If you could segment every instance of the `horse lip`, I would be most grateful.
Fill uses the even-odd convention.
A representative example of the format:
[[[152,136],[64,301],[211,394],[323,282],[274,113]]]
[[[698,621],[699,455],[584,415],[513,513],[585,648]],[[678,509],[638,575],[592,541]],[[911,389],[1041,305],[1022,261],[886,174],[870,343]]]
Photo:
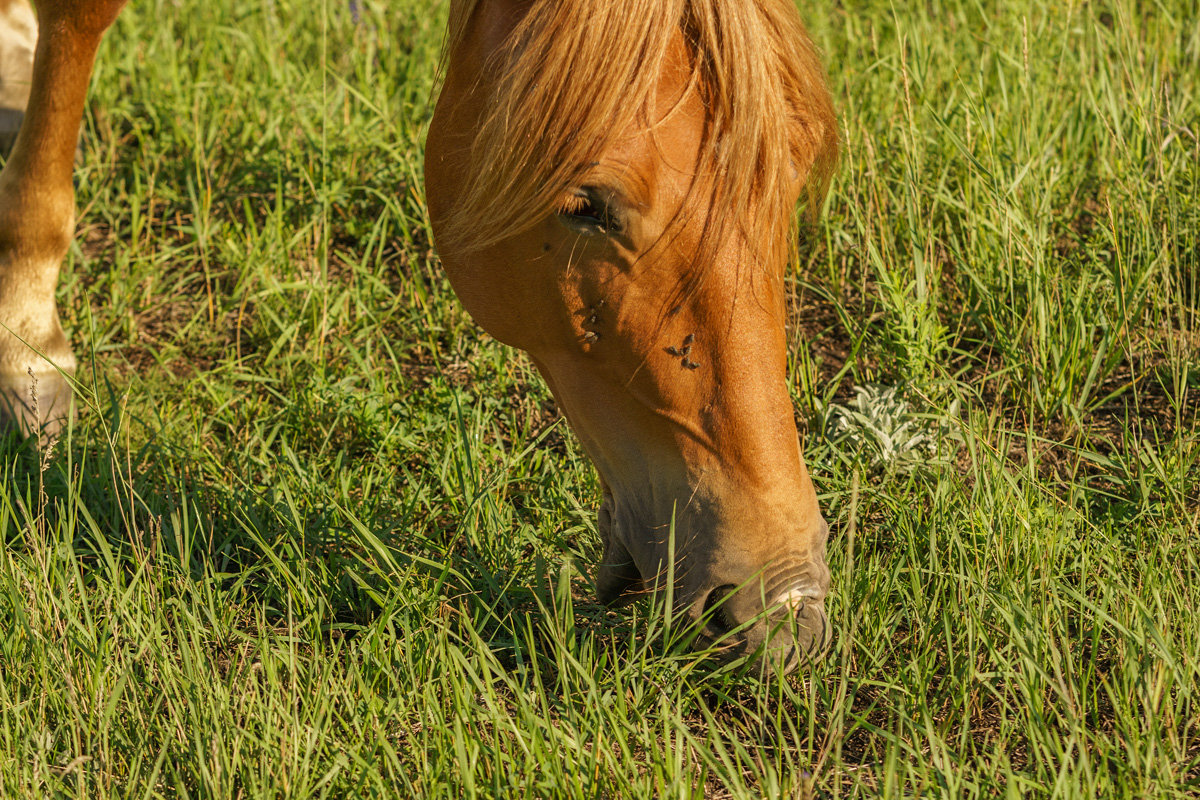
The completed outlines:
[[[610,490],[605,485],[603,498],[597,521],[597,529],[605,549],[595,572],[595,584],[599,601],[607,606],[620,606],[630,603],[644,593],[641,575],[631,554],[615,537],[613,516],[614,501]]]
[[[770,608],[779,609],[786,609],[794,614],[803,611],[808,603],[816,599],[812,594],[802,589],[794,588],[779,595],[771,605]]]
[[[618,607],[626,605],[644,596],[646,592],[635,566],[631,561],[614,563],[605,561],[597,565],[595,581],[597,597],[602,604],[611,607]]]
[[[793,669],[803,660],[811,660],[820,657],[827,652],[832,640],[832,625],[824,606],[824,594],[815,595],[802,589],[793,589],[779,596],[775,608],[780,609],[771,614],[775,619],[790,624],[808,627],[811,636],[806,647],[793,647],[793,655],[797,659],[788,669]],[[817,627],[809,627],[815,622]]]

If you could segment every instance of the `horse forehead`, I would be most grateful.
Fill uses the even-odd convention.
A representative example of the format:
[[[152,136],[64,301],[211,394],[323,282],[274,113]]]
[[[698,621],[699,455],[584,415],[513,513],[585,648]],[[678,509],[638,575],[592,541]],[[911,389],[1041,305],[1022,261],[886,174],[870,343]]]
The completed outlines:
[[[703,99],[694,80],[690,57],[681,30],[673,37],[657,88],[647,107],[642,110],[629,130],[618,132],[606,149],[605,159],[624,164],[640,173],[645,182],[677,179],[690,185],[697,175],[697,160],[701,149],[706,117]]]
[[[698,150],[704,121],[704,105],[693,79],[692,57],[682,30],[676,30],[670,42],[656,91],[648,108],[638,115],[639,122],[629,130],[618,132],[609,147],[609,155],[633,159],[656,155],[651,152],[655,147],[668,146],[669,153],[676,154]],[[473,69],[485,82],[493,76],[487,68],[488,57],[508,43],[516,28],[530,10],[532,0],[479,0],[468,28]],[[580,81],[604,80],[598,76],[578,75]],[[693,166],[690,160],[682,167],[691,171]]]

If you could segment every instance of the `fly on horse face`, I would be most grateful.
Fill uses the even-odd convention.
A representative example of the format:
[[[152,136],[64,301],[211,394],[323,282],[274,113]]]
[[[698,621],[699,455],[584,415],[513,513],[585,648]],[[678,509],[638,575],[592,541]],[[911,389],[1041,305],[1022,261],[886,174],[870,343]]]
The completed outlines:
[[[797,202],[819,206],[836,153],[836,125],[818,59],[790,0],[452,0],[443,84],[426,145],[426,193],[439,254],[460,300],[478,323],[496,338],[529,353],[599,471],[604,492],[598,523],[605,549],[595,577],[600,599],[615,603],[670,587],[676,606],[698,627],[700,643],[717,643],[733,654],[758,654],[763,666],[787,672],[827,643],[825,525],[801,453],[786,381],[784,277]],[[29,428],[28,371],[55,410],[67,408],[72,357],[54,307],[54,282],[74,224],[70,165],[95,47],[124,0],[40,0],[41,30],[29,109],[13,155],[0,178],[0,324],[0,379],[12,419]]]

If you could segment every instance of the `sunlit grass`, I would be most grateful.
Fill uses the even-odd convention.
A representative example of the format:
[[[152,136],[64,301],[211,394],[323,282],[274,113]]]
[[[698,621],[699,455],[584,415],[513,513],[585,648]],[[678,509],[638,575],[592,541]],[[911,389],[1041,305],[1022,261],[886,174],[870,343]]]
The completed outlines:
[[[803,10],[830,68],[846,152],[823,221],[807,243],[792,286],[791,376],[809,463],[832,527],[834,645],[826,660],[790,678],[761,680],[693,658],[660,606],[611,611],[596,604],[587,574],[597,555],[595,476],[526,359],[479,333],[455,301],[431,249],[419,169],[445,9],[418,3],[311,3],[135,2],[106,41],[95,78],[79,177],[80,237],[65,269],[59,305],[80,357],[84,412],[52,453],[7,443],[0,452],[0,797],[1186,797],[1199,791],[1200,436],[1200,203],[1200,33],[1188,3],[856,5]],[[913,469],[819,430],[819,409],[851,403],[854,385],[894,385],[922,430],[948,431],[953,450]]]

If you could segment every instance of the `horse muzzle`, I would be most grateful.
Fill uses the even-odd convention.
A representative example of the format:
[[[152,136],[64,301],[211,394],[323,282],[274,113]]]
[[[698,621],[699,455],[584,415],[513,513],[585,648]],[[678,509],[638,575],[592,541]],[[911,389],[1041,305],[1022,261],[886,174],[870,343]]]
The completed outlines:
[[[831,578],[823,554],[828,528],[822,519],[814,537],[803,537],[815,546],[801,554],[785,546],[772,557],[751,557],[735,548],[714,546],[710,535],[687,536],[682,552],[664,551],[661,541],[651,544],[630,535],[628,518],[618,521],[611,495],[606,495],[600,514],[599,527],[606,549],[596,572],[597,593],[602,602],[613,605],[664,592],[671,580],[674,608],[690,627],[696,649],[705,649],[722,661],[749,658],[760,674],[793,672],[804,663],[821,657],[831,642],[831,628],[824,604]],[[675,562],[675,569],[667,569],[672,554]]]
[[[795,588],[766,603],[761,602],[762,596],[751,587],[737,588],[726,584],[715,589],[689,614],[699,628],[696,647],[711,648],[720,660],[751,657],[758,672],[789,674],[804,663],[821,657],[828,648],[832,633],[822,596],[814,596],[821,590]]]

